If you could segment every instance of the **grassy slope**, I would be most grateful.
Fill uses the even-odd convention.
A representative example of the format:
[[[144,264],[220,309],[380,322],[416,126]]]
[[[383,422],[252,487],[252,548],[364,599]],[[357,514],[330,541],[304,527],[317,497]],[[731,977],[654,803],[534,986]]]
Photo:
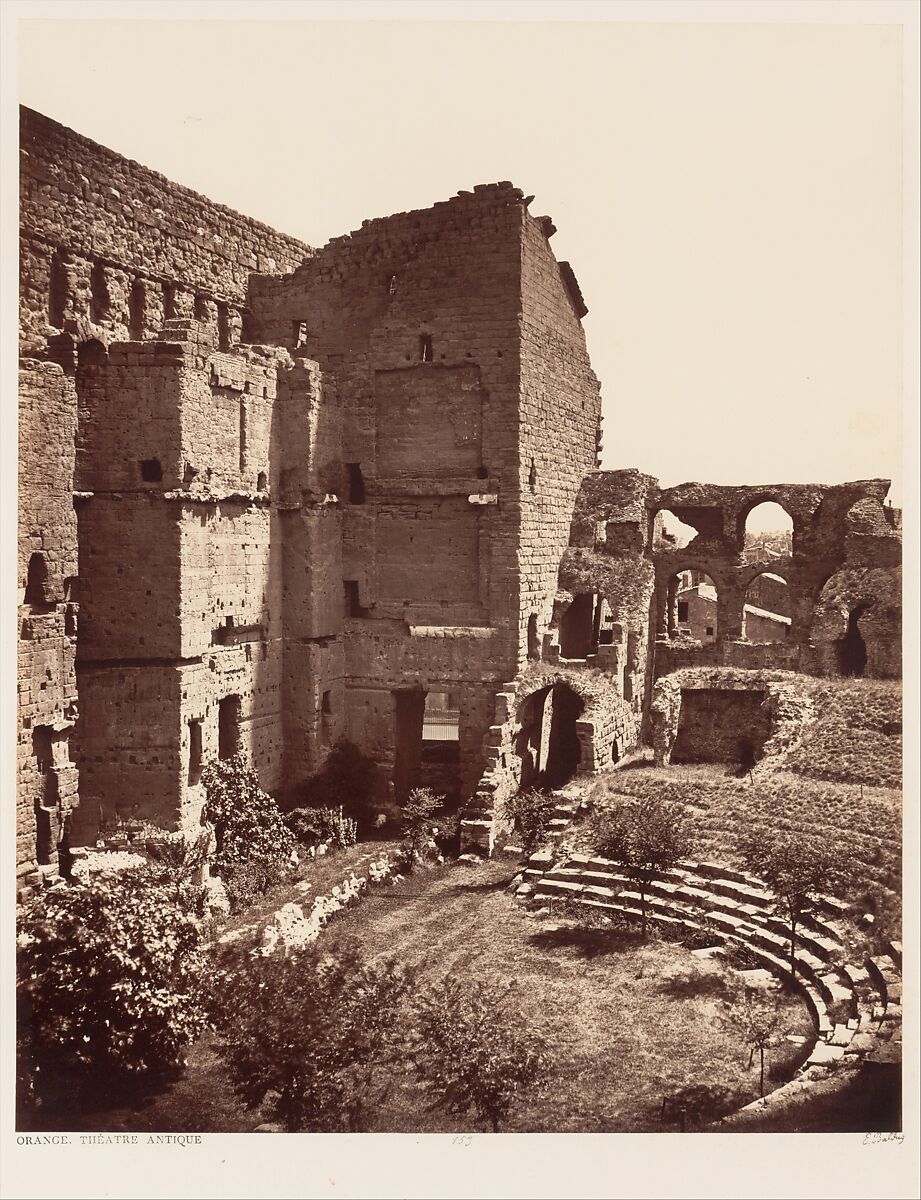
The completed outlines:
[[[738,865],[736,838],[755,821],[831,838],[847,849],[854,877],[847,898],[864,907],[897,915],[901,885],[901,735],[901,690],[898,684],[858,680],[799,679],[813,695],[818,716],[780,772],[753,780],[738,777],[722,766],[706,764],[658,769],[645,762],[600,777],[591,792],[596,801],[622,794],[639,796],[660,795],[688,804],[695,832],[695,855]]]
[[[423,982],[437,983],[447,972],[494,981],[514,979],[516,1001],[546,1038],[554,1072],[547,1082],[524,1097],[509,1126],[514,1131],[636,1131],[661,1129],[659,1114],[663,1094],[690,1083],[723,1084],[739,1091],[740,1104],[755,1096],[757,1077],[737,1034],[723,1024],[719,1000],[707,989],[668,980],[677,973],[712,976],[719,969],[696,959],[684,947],[655,942],[643,947],[634,940],[599,931],[546,927],[526,916],[505,891],[513,867],[506,861],[495,861],[478,868],[462,864],[423,872],[399,885],[381,887],[328,926],[323,942],[332,950],[344,939],[358,938],[367,956],[388,955],[417,968]],[[138,1112],[125,1108],[80,1115],[70,1129],[183,1131],[252,1129],[262,1119],[237,1102],[207,1036],[193,1047],[186,1076]],[[379,1131],[434,1132],[474,1130],[473,1120],[430,1112],[420,1086],[409,1075],[398,1078],[373,1127]],[[810,1027],[808,1015],[797,997],[784,997],[787,1028],[805,1035]],[[787,1042],[775,1053],[772,1068],[792,1070],[801,1051]],[[730,996],[740,987],[739,976],[724,968]]]

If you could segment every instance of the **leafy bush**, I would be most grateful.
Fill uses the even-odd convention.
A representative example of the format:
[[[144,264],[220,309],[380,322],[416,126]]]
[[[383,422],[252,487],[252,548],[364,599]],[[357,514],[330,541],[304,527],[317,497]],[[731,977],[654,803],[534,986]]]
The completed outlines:
[[[403,870],[408,874],[423,859],[426,848],[433,846],[433,832],[436,826],[435,816],[444,802],[444,797],[438,796],[429,788],[418,788],[410,791],[402,810],[402,825],[403,841],[400,848]]]
[[[205,1026],[199,991],[203,966],[199,950],[200,926],[177,899],[172,887],[142,868],[93,877],[87,882],[42,892],[21,914],[18,941],[18,986],[19,1028],[23,1036],[21,1074],[37,1103],[55,1106],[76,1091],[112,1090],[120,1083],[166,1075],[181,1064],[184,1048]]]
[[[361,829],[372,827],[375,814],[375,802],[382,788],[380,772],[376,761],[347,739],[341,739],[331,749],[323,768],[310,782],[304,790],[304,798],[319,807],[342,808],[346,816],[356,821]]]
[[[740,851],[749,869],[763,880],[775,894],[778,908],[787,922],[791,973],[796,974],[796,931],[805,916],[814,911],[822,893],[838,891],[850,872],[847,857],[837,846],[825,839],[807,838],[782,828],[755,825],[744,831],[739,838]]]
[[[314,846],[320,843],[329,843],[340,849],[346,849],[357,841],[357,824],[355,820],[345,816],[342,809],[301,807],[293,810],[284,816],[285,823],[299,842],[308,846]]]
[[[278,881],[279,873],[278,868],[263,860],[255,860],[247,862],[219,864],[219,877],[224,886],[231,913],[238,914],[244,911],[262,896]]]
[[[432,836],[438,849],[446,857],[456,857],[460,851],[460,817],[456,814],[442,814],[437,815],[437,822],[432,831]]]
[[[515,1101],[522,1091],[537,1082],[548,1070],[542,1040],[528,1029],[522,1014],[508,1006],[509,990],[478,982],[470,985],[451,976],[415,997],[410,1054],[415,1070],[432,1096],[433,1107],[441,1107],[453,1114],[473,1113],[477,1120],[488,1122],[495,1133],[507,1119]]]
[[[230,1071],[234,1089],[251,1109],[266,1104],[270,1115],[290,1132],[305,1131],[328,1132],[366,1129],[374,1104],[380,1099],[394,1073],[380,1069],[395,1057],[394,1030],[400,1028],[396,1013],[408,987],[408,976],[391,961],[366,964],[355,947],[345,946],[333,957],[312,945],[287,956],[277,953],[261,957],[236,950],[230,953],[218,973],[211,1006],[219,1036],[218,1051]]]
[[[538,789],[529,789],[508,798],[503,804],[501,810],[502,819],[510,821],[518,837],[525,855],[530,856],[546,842],[556,803],[550,795]]]
[[[217,849],[214,867],[225,883],[232,907],[238,911],[285,873],[291,863],[295,845],[294,836],[285,823],[274,799],[261,789],[255,772],[241,754],[209,763],[201,774],[206,791],[205,817],[214,827]]]
[[[649,885],[655,878],[673,867],[689,853],[690,837],[686,824],[684,807],[656,797],[650,797],[640,800],[622,799],[613,807],[598,813],[591,821],[590,838],[595,851],[600,855],[616,863],[637,886],[640,896],[642,935],[645,939],[647,929],[646,896]]]

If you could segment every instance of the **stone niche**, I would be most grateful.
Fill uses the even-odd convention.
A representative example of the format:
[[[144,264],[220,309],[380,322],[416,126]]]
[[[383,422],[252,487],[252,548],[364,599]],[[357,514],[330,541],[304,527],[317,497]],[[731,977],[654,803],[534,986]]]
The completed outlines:
[[[413,368],[376,372],[374,385],[377,411],[377,470],[380,477],[462,475],[474,476],[481,463],[483,399],[479,370],[476,366],[451,367],[423,364]]]
[[[651,709],[656,766],[665,766],[672,762],[721,762],[751,769],[770,760],[772,768],[799,741],[806,725],[814,718],[812,702],[790,673],[778,670],[750,670],[716,667],[683,669],[656,680]]]

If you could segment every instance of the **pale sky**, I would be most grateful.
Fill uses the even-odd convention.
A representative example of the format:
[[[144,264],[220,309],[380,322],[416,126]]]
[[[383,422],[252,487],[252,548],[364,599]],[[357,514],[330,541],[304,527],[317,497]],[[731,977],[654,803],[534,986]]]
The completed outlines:
[[[834,482],[883,476],[897,481],[891,497],[901,504],[901,45],[897,26],[709,25],[537,22],[97,21],[57,19],[20,25],[21,101],[187,186],[316,246],[370,218],[429,205],[473,184],[508,179],[535,197],[530,212],[551,215],[559,230],[551,243],[558,258],[571,260],[590,311],[584,322],[591,358],[604,390],[604,467],[638,467],[669,485],[693,479],[715,483]]]

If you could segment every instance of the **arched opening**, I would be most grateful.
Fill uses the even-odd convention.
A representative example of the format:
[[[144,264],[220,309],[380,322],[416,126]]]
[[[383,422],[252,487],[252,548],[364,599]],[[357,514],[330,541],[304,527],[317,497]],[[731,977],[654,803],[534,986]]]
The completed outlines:
[[[105,345],[97,339],[91,339],[80,344],[77,349],[77,360],[78,370],[82,368],[102,366],[106,364],[108,355]]]
[[[540,659],[540,647],[538,635],[537,618],[537,613],[531,613],[528,618],[527,633],[527,652],[529,660],[535,661]]]
[[[33,608],[42,609],[49,607],[48,587],[49,583],[49,576],[47,564],[45,557],[42,553],[36,552],[31,555],[27,570],[27,578],[25,594],[25,603]]]
[[[654,518],[653,539],[653,547],[658,550],[683,548],[698,536],[698,529],[682,521],[671,511],[667,509],[661,509]]]
[[[746,590],[743,612],[743,637],[754,643],[785,642],[790,636],[792,612],[789,587],[783,577],[770,572],[763,572],[751,580]]]
[[[839,668],[842,675],[861,678],[865,673],[867,658],[866,644],[860,631],[858,622],[868,609],[869,605],[858,605],[849,615],[846,635],[839,641]]]
[[[750,562],[762,562],[791,555],[793,551],[793,522],[789,513],[778,502],[766,500],[755,505],[744,514],[744,524],[740,531],[743,556]]]
[[[611,619],[610,610],[603,597],[596,593],[581,593],[576,595],[560,621],[559,636],[561,658],[567,659],[584,660],[597,652],[599,643],[611,639]]]
[[[577,722],[584,709],[584,701],[567,683],[558,682],[527,697],[519,712],[519,731],[516,739],[515,752],[520,761],[520,784],[522,788],[535,787],[560,788],[570,781],[578,769],[582,753],[577,730]]]
[[[667,634],[671,639],[691,638],[705,644],[715,641],[718,635],[718,593],[714,581],[707,573],[694,569],[688,569],[672,576],[669,580],[667,598]]]

